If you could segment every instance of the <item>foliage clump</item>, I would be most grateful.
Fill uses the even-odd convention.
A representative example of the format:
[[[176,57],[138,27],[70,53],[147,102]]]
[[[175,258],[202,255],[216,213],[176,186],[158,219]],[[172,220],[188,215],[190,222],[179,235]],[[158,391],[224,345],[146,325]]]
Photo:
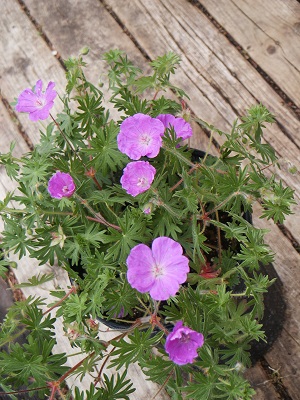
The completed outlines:
[[[18,183],[18,189],[0,202],[0,212],[5,225],[1,245],[4,260],[0,264],[0,272],[4,274],[9,253],[25,255],[66,270],[70,277],[70,290],[51,293],[59,300],[53,305],[47,304],[47,299],[31,298],[15,304],[8,313],[0,331],[0,369],[2,390],[13,393],[22,384],[52,398],[66,377],[75,372],[82,380],[87,373],[95,373],[95,364],[100,365],[94,384],[84,393],[75,387],[74,399],[127,399],[134,390],[124,371],[112,376],[102,373],[105,364],[118,369],[137,361],[148,378],[165,386],[172,399],[251,399],[254,392],[241,373],[251,364],[249,350],[253,341],[264,340],[264,331],[260,321],[263,314],[263,296],[272,282],[260,272],[261,265],[271,263],[274,256],[264,241],[264,231],[253,226],[250,217],[255,201],[262,206],[262,217],[282,223],[294,201],[293,192],[272,174],[269,167],[278,163],[275,151],[262,139],[265,125],[274,122],[274,118],[262,104],[254,105],[240,121],[234,121],[231,132],[223,132],[188,112],[183,98],[188,96],[170,80],[180,62],[179,56],[170,52],[151,62],[152,73],[145,75],[120,50],[111,50],[103,56],[109,66],[110,103],[119,113],[119,119],[113,120],[103,104],[103,91],[85,79],[83,56],[66,60],[67,80],[66,92],[61,97],[64,109],[41,132],[40,142],[32,151],[17,159],[12,145],[9,152],[0,156],[8,176]],[[218,157],[211,156],[209,147],[197,153],[181,140],[191,136],[178,135],[177,121],[183,125],[195,121],[213,135],[221,135],[222,141]],[[55,343],[53,319],[48,312],[54,309],[62,319],[71,342],[83,355],[82,363],[73,370],[65,368],[66,354],[51,354]],[[155,133],[156,149],[144,153],[140,149],[140,129],[136,134],[136,146],[131,147],[121,135],[133,135],[134,127],[143,119],[163,130]],[[196,355],[183,360],[181,351],[164,343],[174,326],[180,330],[180,343],[197,338]],[[129,326],[111,341],[102,340],[95,320],[100,317],[105,321],[115,320],[128,322]],[[50,97],[32,92],[39,101],[33,111],[45,120],[44,106],[53,100],[53,84]],[[40,285],[54,276],[36,274],[26,285]],[[26,331],[26,344],[18,344],[15,340]],[[139,280],[139,273],[152,282],[147,285]],[[167,293],[159,288],[161,280],[169,287]],[[142,138],[147,146],[154,136]],[[165,126],[160,122],[167,119],[175,122]],[[124,128],[135,118],[135,122],[128,131]],[[140,261],[133,257],[134,252],[142,255]],[[168,275],[178,260],[178,269]],[[128,280],[130,267],[134,274]]]

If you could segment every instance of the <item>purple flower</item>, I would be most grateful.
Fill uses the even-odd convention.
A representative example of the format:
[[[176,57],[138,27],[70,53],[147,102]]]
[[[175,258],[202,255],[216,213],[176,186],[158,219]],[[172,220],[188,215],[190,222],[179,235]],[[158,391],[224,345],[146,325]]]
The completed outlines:
[[[29,113],[29,118],[33,121],[44,120],[49,117],[50,110],[54,104],[54,100],[57,94],[54,89],[55,83],[50,81],[45,92],[42,92],[42,88],[43,84],[41,80],[38,80],[33,91],[30,89],[26,89],[19,95],[17,103],[15,109],[19,112],[24,112]]]
[[[162,122],[164,124],[165,128],[169,128],[173,127],[176,135],[176,138],[182,138],[182,140],[184,140],[192,136],[192,134],[193,134],[191,125],[182,118],[180,117],[176,117],[170,114],[161,114],[156,117],[156,118]]]
[[[180,284],[186,281],[189,270],[189,263],[188,258],[182,255],[183,250],[180,244],[173,240],[167,237],[157,237],[152,244],[152,250],[147,246],[143,244],[139,244],[132,249],[127,259],[127,278],[130,285],[141,293],[150,292],[150,296],[155,300],[167,300],[170,296],[174,296],[179,289]]]
[[[139,194],[149,189],[153,181],[156,171],[156,169],[146,161],[135,161],[137,162],[132,162],[128,164],[123,170],[123,174],[120,181],[122,186],[127,192],[129,194],[135,197]]]
[[[73,179],[70,175],[70,174],[57,171],[50,179],[48,183],[48,191],[53,198],[60,199],[63,197],[71,197],[73,194],[76,188]]]
[[[203,334],[197,332],[189,328],[184,326],[182,321],[178,321],[174,327],[173,331],[167,336],[165,345],[165,349],[169,356],[171,360],[175,363],[179,365],[183,365],[194,362],[193,361],[198,356],[197,349],[203,346],[204,340]]]
[[[158,155],[162,142],[162,136],[164,132],[164,127],[161,121],[144,114],[139,113],[125,119],[120,126],[120,131],[117,138],[118,146],[119,150],[133,160],[138,160],[143,156],[147,156],[152,159]]]

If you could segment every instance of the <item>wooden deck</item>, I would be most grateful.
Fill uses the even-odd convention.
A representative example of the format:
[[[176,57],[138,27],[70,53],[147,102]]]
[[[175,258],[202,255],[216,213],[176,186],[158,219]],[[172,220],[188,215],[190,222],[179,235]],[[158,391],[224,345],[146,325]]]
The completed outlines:
[[[7,152],[11,140],[17,140],[16,153],[22,154],[39,139],[39,126],[30,122],[27,115],[14,115],[9,105],[24,88],[33,86],[38,79],[55,81],[58,92],[62,92],[65,84],[65,73],[61,60],[77,54],[81,48],[87,45],[92,50],[86,58],[89,64],[88,75],[96,84],[100,77],[105,84],[105,69],[100,56],[110,48],[121,48],[141,67],[145,66],[147,61],[171,49],[180,55],[183,61],[173,82],[183,88],[190,96],[189,107],[201,118],[224,130],[229,129],[235,118],[244,113],[245,109],[257,102],[263,103],[276,117],[277,123],[267,129],[265,137],[282,159],[283,167],[278,173],[285,183],[295,189],[297,202],[300,196],[299,173],[293,175],[289,173],[289,165],[295,165],[300,172],[300,3],[296,0],[85,0],[57,0],[49,1],[27,0],[1,0],[0,29],[0,88],[1,92],[0,113],[0,152]],[[300,208],[298,204],[294,208],[295,214],[289,217],[282,227],[254,218],[254,225],[271,229],[266,241],[277,254],[274,265],[283,283],[288,306],[287,316],[282,334],[264,360],[246,372],[257,392],[255,400],[300,399],[300,219]],[[137,367],[130,371],[138,390],[130,398],[139,400],[150,399],[156,392],[158,387],[145,380]],[[49,266],[39,267],[32,259],[22,259],[16,272],[19,281],[23,281],[42,268],[47,271],[54,269]],[[68,286],[68,280],[64,273],[56,268],[54,281],[49,283],[47,287]],[[13,187],[0,167],[0,198]],[[192,145],[205,149],[208,137],[200,129]],[[56,350],[72,352],[63,336]],[[38,289],[41,296],[46,296],[47,290],[43,287]],[[167,394],[161,392],[156,399],[168,399]],[[73,366],[80,358],[75,356],[70,359]],[[82,384],[82,388],[90,386],[87,378]],[[25,295],[38,292],[24,289]],[[57,320],[57,329],[62,330],[61,322]],[[74,379],[67,382],[72,386]]]

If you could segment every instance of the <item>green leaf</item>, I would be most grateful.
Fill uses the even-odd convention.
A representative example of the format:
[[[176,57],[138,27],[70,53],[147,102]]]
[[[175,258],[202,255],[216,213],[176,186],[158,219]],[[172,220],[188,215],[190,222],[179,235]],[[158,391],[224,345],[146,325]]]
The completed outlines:
[[[47,274],[42,274],[41,276],[40,272],[37,276],[34,276],[28,279],[28,282],[22,282],[24,283],[14,285],[15,288],[19,288],[37,286],[43,284],[54,279],[55,275],[53,273]]]
[[[128,368],[129,364],[142,360],[147,359],[150,357],[152,347],[159,342],[163,335],[163,331],[158,334],[154,335],[152,329],[148,329],[147,331],[141,331],[137,328],[135,328],[132,334],[128,335],[129,342],[123,339],[116,341],[113,340],[111,343],[115,348],[111,355],[112,359],[110,367],[116,367],[117,370],[121,368],[124,364]]]
[[[93,124],[92,128],[95,135],[90,141],[90,148],[83,149],[83,152],[88,155],[92,158],[88,165],[90,167],[94,167],[98,171],[99,169],[104,176],[111,172],[115,172],[125,166],[127,159],[127,157],[118,150],[117,143],[117,136],[119,132],[119,126],[112,121],[108,125],[102,128],[97,128]]]

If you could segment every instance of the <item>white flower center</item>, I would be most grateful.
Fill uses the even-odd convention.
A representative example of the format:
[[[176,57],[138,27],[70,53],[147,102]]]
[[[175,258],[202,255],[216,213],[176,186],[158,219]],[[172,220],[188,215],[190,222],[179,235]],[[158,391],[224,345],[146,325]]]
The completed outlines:
[[[64,187],[63,185],[62,191],[63,193],[67,193],[69,190],[68,186],[66,184]]]
[[[162,266],[155,264],[153,267],[152,271],[155,277],[162,276],[163,274],[163,270]]]
[[[152,139],[151,136],[150,136],[146,133],[145,133],[141,135],[139,140],[142,145],[149,146],[149,143],[150,145]]]
[[[37,108],[43,108],[45,104],[45,99],[40,97],[36,99],[35,104]]]
[[[142,187],[147,187],[148,183],[147,179],[143,177],[139,177],[141,178],[138,178],[137,186]]]

